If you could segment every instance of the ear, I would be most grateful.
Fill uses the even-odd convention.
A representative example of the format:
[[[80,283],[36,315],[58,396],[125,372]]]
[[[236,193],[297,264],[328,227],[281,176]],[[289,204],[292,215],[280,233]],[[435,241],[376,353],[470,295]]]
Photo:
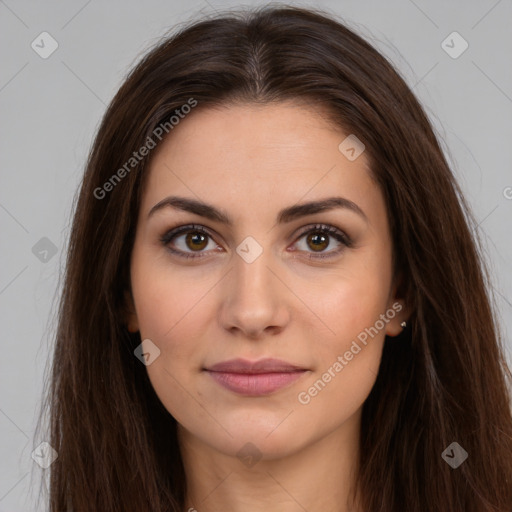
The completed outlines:
[[[134,333],[139,331],[138,320],[132,295],[131,291],[128,289],[126,289],[124,295],[124,322],[129,332]]]
[[[397,279],[390,294],[386,316],[390,319],[386,326],[385,332],[387,336],[393,337],[397,336],[403,332],[404,328],[401,326],[402,322],[407,322],[411,315],[411,309],[410,305],[406,303],[403,292],[403,280],[401,274]]]

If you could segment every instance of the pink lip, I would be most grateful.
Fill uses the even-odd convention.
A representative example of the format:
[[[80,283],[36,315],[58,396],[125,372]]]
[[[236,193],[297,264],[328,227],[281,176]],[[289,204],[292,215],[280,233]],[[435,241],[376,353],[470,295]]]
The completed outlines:
[[[278,390],[290,384],[300,378],[307,370],[278,359],[264,359],[252,362],[244,359],[234,359],[216,364],[206,369],[213,379],[225,388],[237,393],[248,396],[255,396],[268,394]]]

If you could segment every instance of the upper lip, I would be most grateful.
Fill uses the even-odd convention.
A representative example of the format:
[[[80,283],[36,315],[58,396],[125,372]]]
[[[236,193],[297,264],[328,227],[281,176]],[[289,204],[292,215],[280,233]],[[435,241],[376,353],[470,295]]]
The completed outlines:
[[[292,372],[306,369],[279,359],[267,358],[256,361],[251,361],[244,359],[238,358],[217,363],[205,369],[214,372],[237,373],[257,374],[268,373],[281,373]]]

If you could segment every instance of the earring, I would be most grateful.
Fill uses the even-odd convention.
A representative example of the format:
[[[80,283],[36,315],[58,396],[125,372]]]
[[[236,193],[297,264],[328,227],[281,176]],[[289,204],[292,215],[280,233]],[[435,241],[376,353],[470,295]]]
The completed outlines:
[[[400,322],[402,323],[400,324],[403,329],[405,329],[407,325],[407,322],[406,321],[402,321],[404,322]]]

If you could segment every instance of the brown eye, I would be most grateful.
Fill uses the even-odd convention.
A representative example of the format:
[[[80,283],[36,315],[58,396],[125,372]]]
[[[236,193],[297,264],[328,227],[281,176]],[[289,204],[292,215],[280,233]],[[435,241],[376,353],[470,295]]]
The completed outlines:
[[[311,248],[315,251],[322,251],[329,246],[329,241],[327,236],[323,234],[314,233],[307,236],[306,240],[310,248]]]
[[[185,242],[188,248],[195,251],[204,249],[207,245],[208,241],[207,240],[207,236],[199,232],[189,232],[186,236]]]
[[[214,242],[212,237],[206,229],[198,225],[187,225],[170,231],[164,234],[160,239],[162,243],[171,253],[184,258],[193,258],[207,256],[211,250],[218,250],[219,246]]]
[[[302,252],[306,253],[306,257],[319,259],[335,257],[339,255],[347,247],[353,247],[352,240],[341,230],[333,226],[319,224],[305,228],[295,244],[296,248]]]

